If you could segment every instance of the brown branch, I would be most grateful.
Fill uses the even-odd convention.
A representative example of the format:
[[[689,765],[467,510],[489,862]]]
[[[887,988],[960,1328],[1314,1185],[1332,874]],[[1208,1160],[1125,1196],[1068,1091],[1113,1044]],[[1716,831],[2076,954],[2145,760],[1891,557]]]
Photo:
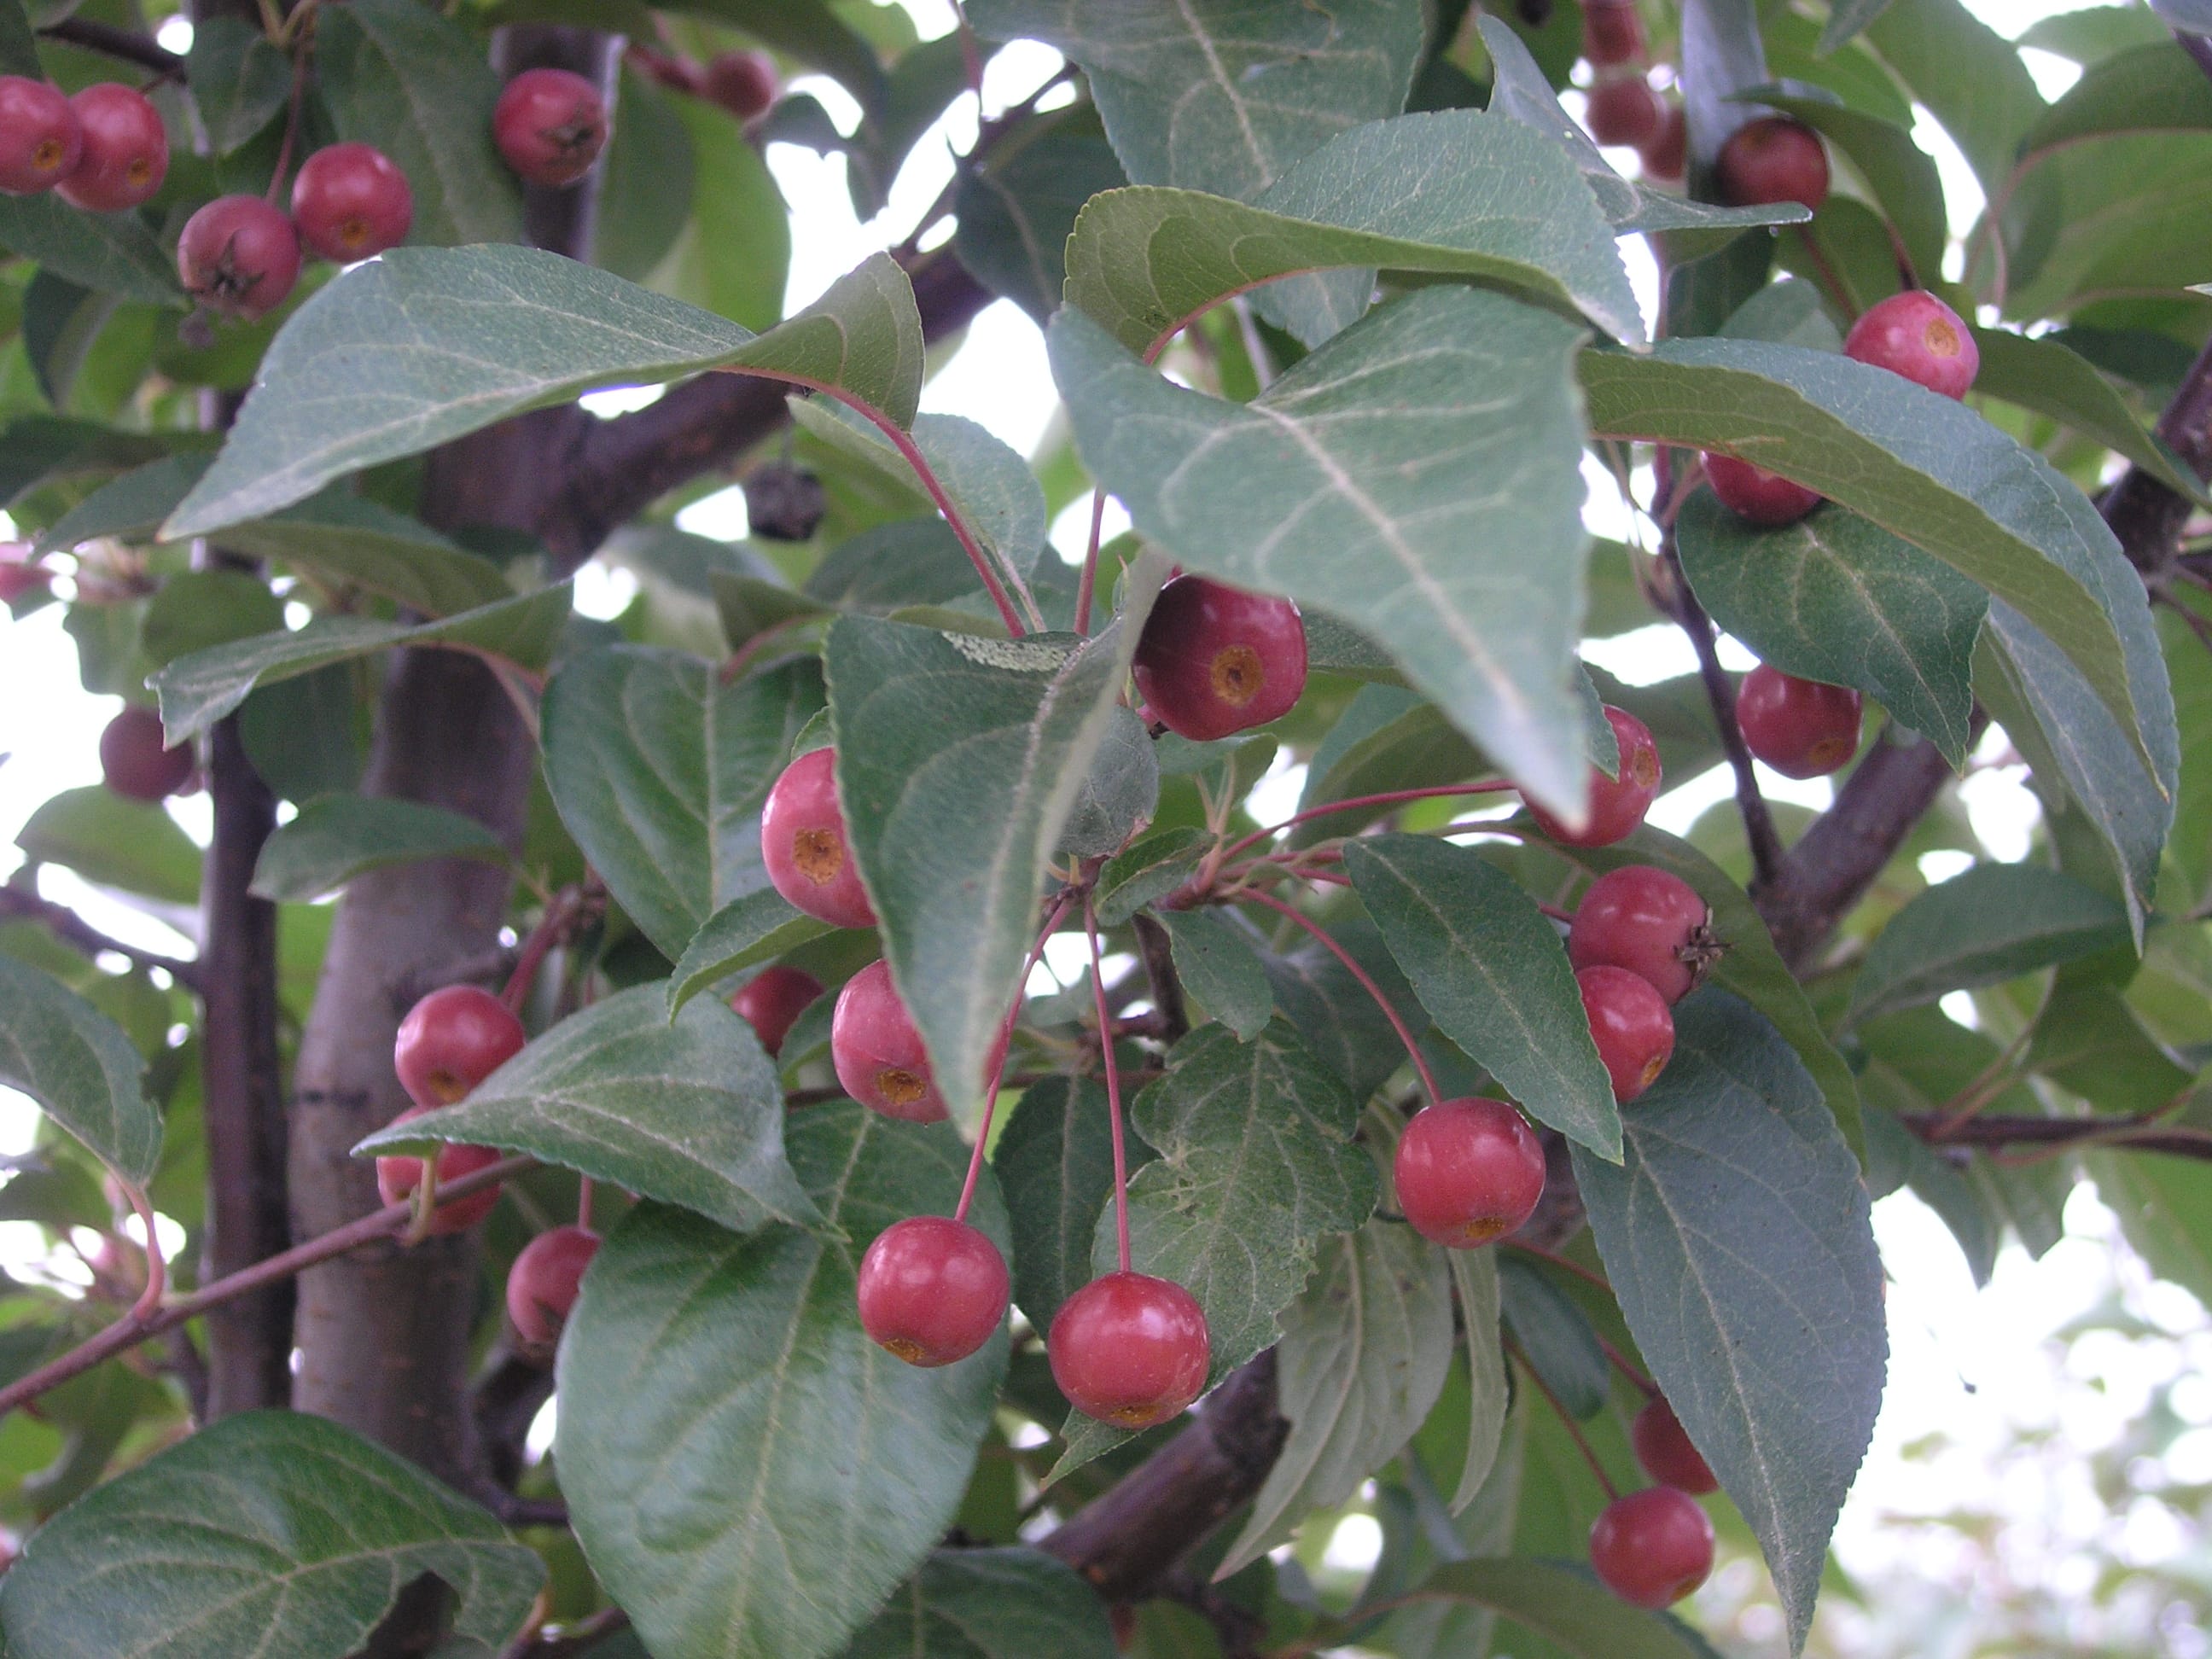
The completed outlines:
[[[1164,928],[1149,912],[1139,912],[1133,920],[1133,927],[1158,1022],[1158,1036],[1170,1047],[1190,1029],[1184,994],[1172,961],[1170,939]]]
[[[0,919],[28,921],[45,927],[64,943],[92,957],[108,952],[124,957],[143,969],[161,969],[186,988],[197,989],[201,979],[201,964],[140,949],[114,939],[91,926],[64,906],[48,901],[21,886],[0,885]]]
[[[40,36],[140,65],[165,78],[182,83],[186,76],[187,58],[161,46],[156,40],[144,33],[82,18],[69,17],[38,29]]]
[[[2100,508],[2133,564],[2154,583],[2166,574],[2177,558],[2192,503],[2159,477],[2139,466],[2131,466],[2105,496]],[[2157,423],[2156,434],[2199,478],[2212,477],[2212,343],[2206,344]]]
[[[1754,889],[1777,878],[1786,855],[1770,810],[1758,782],[1753,757],[1737,721],[1735,686],[1719,660],[1714,626],[1692,592],[1672,550],[1670,534],[1668,557],[1673,568],[1677,622],[1695,647],[1703,684],[1713,713],[1720,742],[1734,774],[1735,794],[1752,859]]]
[[[2156,1116],[2051,1118],[2029,1116],[1979,1115],[1964,1119],[1934,1113],[1902,1115],[1900,1121],[1917,1137],[1929,1145],[1997,1150],[2014,1146],[2064,1147],[2108,1147],[2212,1161],[2212,1132],[2174,1126]]]
[[[109,1358],[225,1304],[370,1244],[383,1242],[405,1231],[412,1218],[412,1201],[403,1200],[166,1304],[148,1317],[128,1315],[78,1346],[0,1389],[0,1419],[20,1406]],[[439,1186],[440,1202],[448,1202],[537,1166],[535,1159],[516,1155]]]

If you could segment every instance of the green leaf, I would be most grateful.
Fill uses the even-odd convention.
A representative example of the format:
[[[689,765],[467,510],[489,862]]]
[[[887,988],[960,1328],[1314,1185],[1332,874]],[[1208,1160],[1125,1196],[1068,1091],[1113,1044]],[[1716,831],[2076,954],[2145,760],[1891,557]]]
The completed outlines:
[[[1215,1573],[1225,1577],[1288,1537],[1310,1510],[1345,1502],[1372,1472],[1404,1448],[1437,1401],[1448,1374],[1454,1338],[1449,1274],[1443,1255],[1402,1224],[1376,1220],[1354,1233],[1325,1241],[1312,1281],[1286,1314],[1277,1352],[1279,1407],[1291,1426],[1283,1450],[1254,1501],[1250,1517]]]
[[[1215,844],[1215,837],[1193,826],[1179,826],[1147,835],[1111,859],[1100,870],[1093,889],[1094,908],[1101,926],[1117,927],[1129,921],[1136,913],[1182,885],[1195,871],[1206,851]]]
[[[1127,705],[1118,705],[1109,714],[1106,730],[1091,760],[1058,837],[1058,851],[1082,859],[1105,856],[1123,847],[1137,829],[1154,817],[1159,800],[1160,769],[1154,743],[1142,720]]]
[[[1063,311],[1048,332],[1054,366],[1086,465],[1128,508],[1139,529],[1189,568],[1334,612],[1385,644],[1410,678],[1547,806],[1579,812],[1587,784],[1575,665],[1587,538],[1580,520],[1582,423],[1566,363],[1577,334],[1570,325],[1494,293],[1437,287],[1379,310],[1299,362],[1250,404],[1237,405],[1174,386],[1124,352],[1080,313]]]
[[[1939,280],[1948,234],[1942,183],[1934,158],[1915,143],[1908,128],[1850,106],[1833,95],[1808,96],[1769,84],[1737,94],[1739,101],[1770,107],[1795,118],[1823,136],[1853,163],[1865,180],[1915,273],[1923,283]]]
[[[417,520],[335,488],[269,518],[231,526],[221,538],[225,549],[277,561],[343,584],[357,585],[429,617],[446,618],[513,598],[513,590],[497,565],[453,544]]]
[[[1174,7],[1103,7],[1074,0],[975,0],[968,12],[976,30],[994,40],[1027,38],[1045,41],[1082,66],[1113,144],[1129,178],[1140,184],[1170,184],[1249,200],[1273,183],[1292,163],[1347,127],[1396,114],[1403,108],[1424,43],[1423,9],[1399,0],[1188,0]]]
[[[785,1108],[777,1073],[746,1023],[713,999],[696,1002],[671,1022],[660,986],[646,984],[621,991],[558,1023],[479,1085],[464,1103],[388,1127],[362,1142],[356,1154],[444,1140],[485,1145],[524,1152],[667,1203],[681,1205],[742,1234],[779,1221],[806,1227],[822,1219],[784,1158]]]
[[[1958,144],[1989,197],[2002,196],[2021,141],[2041,116],[2046,106],[2016,48],[1982,22],[1958,0],[1894,0],[1867,29],[1869,40],[1917,101],[1925,106]]]
[[[196,736],[242,704],[256,686],[281,682],[342,660],[399,646],[438,646],[511,661],[526,669],[543,670],[569,617],[570,588],[565,583],[420,626],[339,616],[319,617],[297,630],[271,633],[179,657],[149,680],[160,698],[167,736],[172,744]]]
[[[1790,675],[1856,688],[1876,698],[1902,723],[1933,739],[1955,768],[1963,768],[1972,738],[1972,653],[1989,601],[1981,588],[1893,535],[1844,509],[1829,506],[1784,529],[1763,530],[1726,509],[1708,489],[1694,492],[1677,515],[1676,538],[1685,575],[1713,618],[1771,665]]]
[[[126,1179],[142,1185],[151,1176],[161,1151],[162,1125],[143,1086],[143,1058],[121,1027],[49,975],[9,956],[0,954],[0,1082],[27,1094],[52,1121],[68,1131]]]
[[[38,55],[36,40],[21,0],[0,0],[0,72],[37,79],[44,79],[44,70]]]
[[[345,794],[325,796],[306,803],[290,822],[278,828],[264,842],[255,867],[252,890],[257,896],[277,902],[308,902],[338,889],[367,871],[399,864],[455,857],[502,864],[507,856],[497,837],[477,821],[453,811],[404,799]]]
[[[874,47],[837,15],[840,9],[827,0],[684,0],[673,9],[732,24],[765,45],[812,66],[837,80],[866,110],[878,110],[886,95],[886,82]]]
[[[2211,204],[2212,132],[2198,130],[2119,133],[2070,142],[2037,157],[2010,195],[2002,220],[2008,280],[2003,303],[2007,315],[2025,321],[2081,309],[2100,297],[2125,297],[2179,288],[2204,273],[2212,249],[2206,210]],[[2094,203],[2094,211],[2069,210],[2069,204]],[[1987,263],[1978,261],[1977,277],[1986,281]]]
[[[137,302],[167,307],[181,307],[185,300],[172,262],[137,214],[94,214],[76,209],[49,193],[0,196],[0,246],[82,288]]]
[[[150,539],[161,522],[205,472],[214,458],[211,451],[191,450],[156,459],[129,470],[93,490],[46,529],[35,544],[40,553],[66,550],[96,538]]]
[[[1519,123],[1474,111],[1456,110],[1399,118],[1353,130],[1302,160],[1251,205],[1191,191],[1143,186],[1103,193],[1084,208],[1067,246],[1067,299],[1140,356],[1214,302],[1285,274],[1323,269],[1373,267],[1475,277],[1514,288],[1558,310],[1585,313],[1620,339],[1640,341],[1643,325],[1611,229],[1570,160],[1542,136]],[[1350,296],[1349,313],[1297,311],[1312,326],[1292,325],[1302,339],[1317,344],[1361,314],[1372,279],[1362,278]]]
[[[2102,444],[2156,476],[2173,489],[2201,505],[2212,505],[2212,491],[2156,435],[2144,428],[2105,377],[2086,359],[2053,336],[2029,337],[2004,330],[1976,328],[1972,331],[1981,357],[1973,390],[2046,416]],[[2198,83],[2212,93],[2212,82],[2189,64]]]
[[[493,1659],[522,1626],[546,1573],[535,1552],[509,1541],[495,1517],[434,1482],[414,1466],[327,1419],[303,1413],[258,1410],[216,1421],[81,1499],[35,1534],[0,1586],[0,1632],[20,1659],[125,1654],[142,1659],[245,1659],[276,1651],[337,1654],[359,1651],[406,1584],[433,1574],[455,1592],[452,1631],[439,1651],[455,1659]]]
[[[1170,936],[1172,962],[1187,993],[1240,1038],[1249,1042],[1259,1036],[1273,1016],[1274,994],[1263,963],[1246,936],[1224,917],[1211,910],[1162,912],[1158,918]]]
[[[2189,54],[2170,38],[2116,52],[2086,67],[2079,79],[2029,130],[2020,144],[2022,161],[2031,162],[2045,152],[2086,139],[2123,132],[2212,128],[2212,83]]]
[[[1353,1140],[1360,1103],[1309,1053],[1288,1023],[1277,1019],[1252,1043],[1241,1043],[1222,1025],[1202,1026],[1170,1051],[1168,1075],[1147,1087],[1131,1106],[1131,1122],[1161,1157],[1131,1177],[1128,1190],[1133,1261],[1138,1271],[1170,1279],[1190,1290],[1205,1311],[1212,1344],[1209,1387],[1277,1340],[1278,1318],[1311,1275],[1322,1239],[1362,1226],[1374,1209],[1379,1188],[1373,1158]],[[1117,1264],[1115,1228],[1110,1210],[1100,1215],[1091,1255],[1095,1272],[1110,1272]]]
[[[991,1160],[1009,1212],[1013,1249],[1011,1263],[1014,1299],[1035,1329],[1047,1330],[1063,1301],[1092,1278],[1091,1255],[1094,1236],[1114,1185],[1107,1097],[1101,1083],[1092,1079],[1050,1077],[1029,1087],[998,1139]],[[1143,1141],[1131,1141],[1127,1150],[1133,1161],[1150,1155]]]
[[[791,214],[762,155],[733,116],[704,99],[680,95],[670,100],[677,118],[689,134],[695,168],[688,213],[675,246],[645,280],[653,288],[756,330],[771,329],[781,318],[791,257]],[[664,193],[670,187],[665,179],[637,180],[647,194]],[[612,199],[606,186],[602,186],[602,203]]]
[[[183,570],[169,577],[148,604],[141,629],[141,645],[148,662],[158,667],[189,653],[228,644],[283,628],[285,605],[262,578],[237,569]]]
[[[1869,1146],[1868,1184],[1870,1195],[1877,1200],[1906,1187],[1934,1210],[1954,1237],[1978,1288],[1989,1284],[1999,1244],[1998,1224],[1966,1176],[1903,1125],[1894,1111],[1870,1102],[1865,1117]],[[1870,1065],[1863,1081],[1870,1097],[1883,1080]]]
[[[2142,734],[2150,739],[2157,763],[2146,769],[2113,716],[2085,678],[2045,635],[2010,607],[1993,603],[1976,659],[1976,691],[2046,786],[2060,781],[2111,851],[2132,932],[2139,940],[2154,896],[2160,853],[2172,819],[2179,775],[2179,733],[2169,703],[2146,720]],[[2166,688],[2152,681],[2147,661],[2130,649],[2131,665],[2147,702]]]
[[[682,106],[700,101],[665,88],[626,61],[618,79],[615,105],[617,112],[600,166],[592,245],[592,262],[626,279],[653,286],[652,276],[691,227],[698,200],[696,146]]]
[[[731,901],[708,919],[684,949],[666,988],[671,1018],[700,993],[746,968],[771,960],[831,930],[828,926],[796,910],[771,886],[764,886]]]
[[[838,742],[836,775],[848,837],[878,918],[896,984],[927,1045],[939,1087],[958,1113],[974,1103],[1037,927],[1045,869],[1111,719],[1150,592],[1139,592],[1135,610],[1086,642],[1054,635],[998,641],[857,617],[841,617],[830,629],[825,664]]]
[[[1676,1007],[1676,1049],[1667,1070],[1626,1118],[1627,1161],[1615,1168],[1575,1150],[1574,1164],[1601,1255],[1631,1333],[1680,1420],[1751,1526],[1773,1573],[1795,1650],[1802,1649],[1835,1520],[1867,1449],[1881,1397],[1887,1359],[1882,1274],[1858,1166],[1821,1104],[1820,1091],[1781,1036],[1742,1002],[1709,988]]]
[[[670,380],[721,366],[835,391],[905,426],[915,414],[923,357],[920,321],[908,279],[887,255],[873,256],[806,310],[757,337],[715,315],[662,297],[575,261],[536,249],[488,246],[451,249],[400,248],[353,270],[318,292],[281,330],[218,461],[164,526],[170,539],[209,532],[270,514],[363,466],[415,453],[529,410],[565,401],[597,386]],[[392,351],[394,338],[408,339],[410,352]]]
[[[1717,1659],[1714,1650],[1697,1633],[1669,1614],[1642,1611],[1617,1598],[1581,1565],[1515,1557],[1480,1559],[1440,1565],[1407,1599],[1462,1604],[1490,1610],[1539,1635],[1572,1659]]]
[[[1594,428],[1603,435],[1682,442],[1737,455],[1812,488],[1927,551],[2019,609],[2066,653],[2124,728],[2154,717],[2156,708],[2133,690],[2125,641],[2152,637],[2141,581],[2090,501],[2042,459],[1966,408],[1886,371],[1832,355],[1758,342],[1692,340],[1662,343],[1647,357],[1586,351],[1581,363]],[[2131,745],[2148,757],[2142,735],[2134,734]]]
[[[725,686],[714,665],[684,653],[647,647],[613,646],[590,652],[568,662],[547,686],[541,721],[547,784],[564,823],[617,901],[665,956],[677,957],[711,918],[730,903],[769,884],[762,860],[759,818],[769,792],[785,768],[794,737],[823,704],[818,666],[810,659],[795,659]]]
[[[259,27],[239,16],[219,14],[198,18],[185,64],[188,84],[214,154],[218,157],[231,155],[265,128],[286,106],[292,77],[290,62]]]
[[[1628,865],[1648,864],[1666,870],[1691,885],[1712,909],[1714,932],[1729,946],[1708,981],[1748,1001],[1782,1034],[1817,1084],[1844,1137],[1856,1150],[1862,1146],[1859,1094],[1849,1066],[1831,1044],[1802,987],[1781,958],[1760,916],[1740,884],[1689,843],[1645,825],[1621,843],[1599,849],[1556,849],[1596,876]]]
[[[30,862],[55,864],[76,872],[88,881],[184,907],[198,904],[204,860],[199,848],[161,806],[123,798],[100,784],[64,791],[47,799],[29,817],[15,842]]]
[[[1820,35],[1820,50],[1824,53],[1833,52],[1865,30],[1887,7],[1893,0],[1839,0],[1830,8],[1828,18]]]
[[[1498,1252],[1488,1250],[1452,1250],[1447,1254],[1464,1334],[1470,1376],[1468,1444],[1450,1510],[1457,1515],[1473,1503],[1495,1467],[1512,1397],[1499,1340],[1502,1314]]]
[[[992,291],[1013,301],[1042,326],[1061,303],[1066,276],[1066,248],[1083,205],[1098,192],[1122,186],[1127,181],[1099,124],[1090,112],[1072,112],[1006,154],[995,150],[981,166],[963,171],[954,206],[958,220],[953,244],[959,261]]]
[[[1389,1018],[1370,993],[1331,951],[1302,932],[1285,932],[1293,948],[1278,956],[1272,950],[1261,951],[1262,968],[1270,983],[1275,1006],[1314,1052],[1362,1099],[1372,1093],[1407,1064],[1407,1056]],[[1328,924],[1334,939],[1416,1033],[1428,1017],[1394,960],[1380,930],[1363,917]]]
[[[787,1139],[792,1164],[829,1224],[821,1235],[777,1226],[740,1238],[687,1213],[641,1204],[612,1231],[594,1263],[560,1350],[558,1462],[577,1536],[609,1595],[629,1609],[647,1646],[662,1654],[714,1653],[727,1659],[783,1659],[834,1651],[927,1555],[957,1512],[1007,1364],[1004,1334],[957,1365],[932,1370],[907,1365],[873,1344],[860,1328],[854,1294],[859,1259],[880,1230],[913,1213],[950,1212],[959,1193],[969,1151],[949,1127],[904,1125],[838,1102],[793,1115]],[[970,1219],[1003,1246],[1007,1231],[994,1181],[982,1179]]]
[[[1066,1565],[1034,1550],[959,1548],[934,1552],[915,1577],[893,1594],[890,1603],[843,1650],[842,1659],[1115,1659],[1116,1648],[1104,1605],[1089,1585]]]
[[[1870,946],[1853,988],[1851,1021],[1934,1000],[1950,991],[1996,984],[2029,972],[2128,944],[2128,922],[2122,906],[2092,888],[2047,867],[2027,864],[1984,864],[1925,890],[1898,913]]]
[[[976,572],[950,526],[934,515],[927,518],[900,518],[872,526],[839,543],[805,580],[804,593],[828,607],[884,614],[919,605],[945,605],[979,591]],[[914,485],[910,471],[903,482]]]
[[[1559,933],[1527,891],[1474,850],[1423,836],[1390,834],[1358,838],[1345,845],[1345,870],[1439,1030],[1492,1074],[1530,1115],[1611,1160],[1620,1157],[1620,1120]]]
[[[1610,1388],[1610,1368],[1596,1332],[1583,1311],[1532,1264],[1514,1255],[1497,1262],[1503,1318],[1528,1364],[1571,1416],[1586,1422],[1605,1408]]]
[[[512,242],[523,235],[521,191],[514,172],[505,166],[492,139],[492,113],[502,87],[476,36],[441,12],[409,0],[351,0],[318,25],[314,43],[317,84],[340,139],[371,143],[400,166],[413,189],[413,240],[440,244]]]

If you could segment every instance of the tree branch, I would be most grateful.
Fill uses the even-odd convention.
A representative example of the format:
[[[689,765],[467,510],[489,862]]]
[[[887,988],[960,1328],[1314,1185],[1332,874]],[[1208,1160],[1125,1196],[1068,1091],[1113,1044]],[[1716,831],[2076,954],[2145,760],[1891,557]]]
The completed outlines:
[[[1736,718],[1735,686],[1719,660],[1714,626],[1691,590],[1672,548],[1671,532],[1667,556],[1674,580],[1677,622],[1695,647],[1701,676],[1721,743],[1734,775],[1736,798],[1752,859],[1754,889],[1775,880],[1786,856],[1770,809],[1758,783],[1753,760]]]
[[[38,29],[39,35],[139,65],[181,84],[186,79],[186,58],[168,50],[148,34],[82,18],[69,17]]]
[[[0,919],[28,921],[45,927],[64,943],[92,957],[107,952],[125,957],[140,969],[160,969],[189,988],[198,988],[203,967],[198,963],[150,952],[118,940],[95,928],[64,906],[48,901],[21,887],[0,884]]]
[[[1982,1115],[1960,1120],[1939,1113],[1902,1115],[1900,1121],[1917,1136],[1929,1146],[1974,1147],[1990,1152],[2014,1146],[2055,1148],[2079,1146],[2154,1152],[2212,1162],[2212,1132],[2172,1125],[2158,1116],[2056,1118],[2029,1116]]]

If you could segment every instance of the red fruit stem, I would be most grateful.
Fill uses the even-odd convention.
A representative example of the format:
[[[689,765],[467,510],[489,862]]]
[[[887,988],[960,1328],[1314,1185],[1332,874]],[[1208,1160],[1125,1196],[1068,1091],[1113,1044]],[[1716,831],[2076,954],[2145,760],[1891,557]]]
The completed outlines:
[[[532,990],[544,959],[568,925],[574,910],[576,889],[564,889],[548,902],[540,921],[519,949],[517,963],[502,992],[501,1000],[509,1011],[519,1014]]]
[[[404,1229],[412,1216],[411,1200],[401,1200],[179,1297],[142,1316],[137,1307],[83,1343],[0,1390],[0,1419],[18,1407],[143,1340],[184,1323],[208,1310]],[[536,1166],[536,1159],[518,1155],[456,1179],[445,1188],[447,1199],[458,1198]]]
[[[964,1223],[975,1190],[989,1138],[998,1096],[1004,1081],[1007,1052],[1002,1045],[999,1062],[988,1081],[971,1159],[952,1219]],[[1054,906],[1022,969],[1012,1000],[1001,1028],[1001,1044],[1010,1044],[1012,1032],[1018,1019],[1029,976],[1041,958],[1045,947],[1073,901],[1073,892],[1063,890]]]
[[[1505,1344],[1508,1353],[1519,1361],[1528,1377],[1550,1406],[1599,1482],[1609,1502],[1617,1501],[1621,1494],[1595,1455],[1576,1419],[1569,1413],[1516,1342],[1510,1340]]]
[[[951,0],[963,57],[966,85],[978,100],[978,118],[980,123],[982,86],[983,63],[978,41],[961,0]]]
[[[1583,1279],[1611,1297],[1613,1293],[1609,1281],[1601,1275],[1567,1257],[1544,1248],[1526,1243],[1517,1238],[1505,1240],[1505,1247],[1524,1253]]]
[[[1609,1340],[1600,1334],[1600,1344],[1607,1358],[1624,1377],[1640,1390],[1648,1399],[1657,1396],[1661,1392],[1656,1382],[1640,1370]]]
[[[592,1228],[595,1187],[592,1178],[587,1176],[580,1176],[579,1183],[576,1225],[582,1231],[589,1231]]]
[[[1263,840],[1305,822],[1359,807],[1401,804],[1422,799],[1510,791],[1515,787],[1506,781],[1496,780],[1467,786],[1443,786],[1382,793],[1347,798],[1306,809],[1281,822],[1251,833],[1228,848],[1223,858],[1231,858]]]
[[[1119,1075],[1110,1015],[1105,997],[1099,939],[1093,908],[1087,895],[1085,902],[1085,924],[1090,955],[1094,997],[1099,1023],[1109,1105],[1114,1170],[1114,1187],[1119,1270],[1125,1274],[1133,1271],[1127,1195],[1127,1167]]]
[[[1563,908],[1537,900],[1536,905],[1540,911],[1547,917],[1559,921],[1571,922],[1573,919],[1573,913]]]
[[[1074,631],[1081,636],[1090,633],[1090,621],[1094,601],[1097,563],[1101,550],[1103,512],[1106,498],[1103,489],[1094,489],[1094,501],[1087,550],[1079,580],[1073,619]]]
[[[1240,902],[1255,902],[1276,911],[1310,933],[1338,958],[1386,1016],[1404,1046],[1431,1105],[1443,1098],[1434,1074],[1409,1028],[1367,973],[1325,929],[1291,905],[1267,892],[1254,890],[1240,895]]]
[[[303,101],[311,54],[304,43],[293,53],[293,70],[289,92],[286,123],[271,178],[264,200],[272,207],[278,207],[301,126]]]
[[[147,1283],[128,1317],[143,1322],[158,1312],[167,1289],[167,1269],[155,1228],[155,1213],[147,1195],[134,1183],[118,1181],[142,1223],[145,1234],[144,1251],[147,1265]]]

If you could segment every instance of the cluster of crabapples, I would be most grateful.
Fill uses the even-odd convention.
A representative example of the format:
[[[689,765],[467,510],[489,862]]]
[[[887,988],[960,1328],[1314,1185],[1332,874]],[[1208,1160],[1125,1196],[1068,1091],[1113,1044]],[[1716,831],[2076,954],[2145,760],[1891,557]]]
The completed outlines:
[[[1594,79],[1587,94],[1586,123],[1592,136],[1601,144],[1636,148],[1645,175],[1656,179],[1674,180],[1683,177],[1686,156],[1686,131],[1683,106],[1678,99],[1664,99],[1650,84],[1652,68],[1647,35],[1635,0],[1592,0],[1583,10],[1583,56],[1591,67]]]
[[[1806,780],[1833,773],[1856,754],[1861,733],[1862,698],[1855,690],[1791,676],[1763,663],[1747,676],[1737,695],[1737,723],[1750,753],[1785,776]],[[1906,289],[1869,307],[1854,323],[1844,341],[1846,356],[1891,372],[1941,396],[1961,400],[1979,371],[1978,351],[1969,327],[1941,298],[1923,289]],[[1799,122],[1780,116],[1751,121],[1729,137],[1717,158],[1716,172],[1723,197],[1735,205],[1758,205],[1796,202],[1816,211],[1827,197],[1830,178],[1828,158],[1818,135]],[[1701,467],[1717,500],[1738,517],[1761,527],[1782,527],[1803,520],[1823,503],[1818,492],[1741,457],[1707,452]]]

